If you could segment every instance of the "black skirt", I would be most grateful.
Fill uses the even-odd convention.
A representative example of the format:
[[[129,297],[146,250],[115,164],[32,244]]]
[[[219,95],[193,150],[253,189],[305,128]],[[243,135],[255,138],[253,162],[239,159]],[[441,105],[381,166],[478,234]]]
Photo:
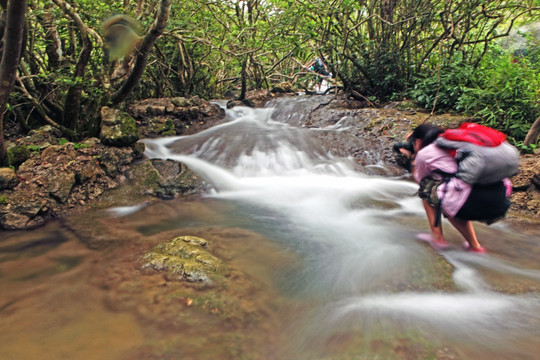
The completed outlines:
[[[499,181],[491,184],[481,185],[483,184],[477,184],[473,185],[471,193],[465,203],[455,216],[457,218],[467,220],[483,221],[489,224],[503,218],[510,206],[510,202],[506,196],[506,188],[503,182]]]

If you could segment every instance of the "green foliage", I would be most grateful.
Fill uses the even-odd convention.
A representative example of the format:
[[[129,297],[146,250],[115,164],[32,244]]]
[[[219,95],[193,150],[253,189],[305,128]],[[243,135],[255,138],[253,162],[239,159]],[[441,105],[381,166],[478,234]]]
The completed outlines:
[[[458,0],[447,2],[439,0],[391,1],[381,0],[359,1],[344,0],[330,4],[322,0],[299,1],[283,0],[249,1],[222,1],[187,0],[173,2],[167,27],[148,56],[148,66],[128,102],[151,97],[199,96],[206,99],[217,98],[231,89],[237,96],[244,90],[271,88],[284,81],[299,86],[310,79],[305,68],[315,57],[323,56],[340,87],[349,95],[357,93],[372,100],[389,100],[408,94],[426,108],[432,108],[437,98],[437,109],[460,109],[471,113],[487,123],[511,132],[516,139],[522,138],[532,120],[525,120],[538,112],[533,88],[538,84],[538,47],[529,49],[519,69],[501,54],[493,55],[483,47],[518,21],[534,19],[539,10],[525,11],[538,0],[505,0],[483,1]],[[25,126],[34,127],[47,122],[45,116],[58,123],[81,117],[75,127],[76,135],[66,134],[72,141],[99,134],[99,110],[124,83],[127,76],[120,71],[125,64],[108,62],[99,38],[103,21],[116,14],[125,14],[138,19],[143,35],[152,24],[159,1],[71,1],[72,8],[88,28],[92,47],[85,70],[77,72],[85,38],[69,13],[50,1],[36,0],[29,3],[27,18],[27,43],[20,69],[21,78],[27,93],[19,83],[10,99],[8,117],[27,119]],[[74,104],[69,102],[77,91],[81,96]],[[69,117],[75,107],[82,116]]]
[[[456,105],[457,110],[462,110],[478,118],[484,124],[502,130],[516,140],[523,140],[531,125],[540,114],[540,63],[532,63],[526,56],[519,59],[512,55],[501,51],[493,51],[481,64],[476,73],[477,85],[463,88],[463,93]]]
[[[30,151],[34,152],[38,152],[42,150],[42,147],[39,145],[34,145],[30,144],[32,145],[27,145],[27,147]]]
[[[74,149],[76,150],[86,148],[90,147],[86,144],[82,143],[74,143]]]
[[[534,154],[537,149],[540,149],[540,146],[536,144],[534,144],[524,145],[523,141],[514,141],[514,144],[520,151],[522,153]]]
[[[6,196],[4,195],[0,195],[0,205],[4,205],[8,204],[8,200]]]
[[[350,73],[344,71],[343,75],[358,79],[350,87],[360,93],[375,97],[381,100],[389,100],[394,94],[403,92],[406,87],[406,79],[404,76],[404,70],[405,65],[403,59],[399,54],[378,49],[374,42],[369,42],[353,60],[352,62],[354,66]]]
[[[73,148],[76,150],[89,147],[87,144],[75,142],[74,144],[73,142]],[[64,145],[70,143],[70,141],[69,140],[65,138],[61,138],[58,142],[59,145]]]
[[[475,70],[472,66],[460,60],[457,60],[445,65],[438,69],[433,73],[424,73],[420,74],[416,77],[414,87],[409,93],[410,97],[415,100],[421,106],[425,108],[432,109],[435,104],[438,109],[446,110],[455,108],[463,93],[464,89],[474,83],[475,75]]]

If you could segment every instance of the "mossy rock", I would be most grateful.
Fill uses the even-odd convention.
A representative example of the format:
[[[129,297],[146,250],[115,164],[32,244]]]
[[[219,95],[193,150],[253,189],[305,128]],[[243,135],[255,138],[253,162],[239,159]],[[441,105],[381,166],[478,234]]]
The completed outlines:
[[[130,179],[135,179],[138,186],[148,190],[152,193],[156,193],[160,188],[159,184],[161,180],[161,176],[156,168],[152,164],[150,160],[148,160],[136,165],[130,170],[128,175]]]
[[[192,106],[192,103],[187,99],[183,97],[173,97],[175,98],[171,98],[171,102],[176,106],[181,107],[185,107]]]
[[[17,167],[27,160],[30,156],[30,151],[27,146],[23,145],[15,145],[8,150],[8,157],[10,165]]]
[[[101,117],[102,121],[101,126],[100,140],[106,145],[124,147],[129,146],[139,141],[140,135],[135,119],[125,112],[107,107],[103,107],[101,110]]]
[[[210,253],[208,247],[208,242],[204,239],[193,236],[182,236],[156,246],[142,257],[143,263],[141,269],[144,271],[155,271],[164,272],[166,279],[170,281],[186,281],[192,283],[198,283],[204,286],[215,286],[223,283],[227,271],[225,266],[222,261]]]

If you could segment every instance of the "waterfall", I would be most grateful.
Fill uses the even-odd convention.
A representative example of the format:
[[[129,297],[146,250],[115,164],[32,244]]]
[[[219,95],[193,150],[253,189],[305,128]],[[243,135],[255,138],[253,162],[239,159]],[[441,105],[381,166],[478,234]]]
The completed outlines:
[[[401,284],[411,282],[417,269],[437,255],[426,244],[416,241],[415,233],[428,230],[421,202],[415,195],[417,185],[409,181],[362,174],[356,171],[350,159],[336,158],[322,149],[310,136],[310,130],[299,127],[302,117],[293,106],[287,114],[280,108],[277,116],[274,108],[256,109],[239,107],[228,111],[226,122],[195,135],[146,140],[146,155],[151,158],[172,159],[183,162],[214,186],[207,196],[245,205],[252,209],[250,214],[261,223],[260,231],[301,255],[303,259],[302,269],[291,275],[283,290],[294,296],[305,296],[320,302],[319,314],[313,317],[313,327],[320,321],[325,322],[325,333],[355,322],[367,327],[375,321],[391,320],[418,328],[435,329],[444,336],[463,339],[474,344],[503,347],[525,333],[540,332],[540,300],[534,296],[516,296],[499,293],[490,288],[478,269],[486,269],[504,274],[511,273],[535,280],[540,279],[540,270],[526,269],[491,256],[466,253],[457,246],[440,254],[454,267],[453,280],[458,293],[447,293],[440,291],[411,291]],[[489,236],[512,237],[508,230],[501,227],[484,230]],[[338,124],[324,131],[343,131]],[[452,239],[460,239],[459,234],[451,233]]]

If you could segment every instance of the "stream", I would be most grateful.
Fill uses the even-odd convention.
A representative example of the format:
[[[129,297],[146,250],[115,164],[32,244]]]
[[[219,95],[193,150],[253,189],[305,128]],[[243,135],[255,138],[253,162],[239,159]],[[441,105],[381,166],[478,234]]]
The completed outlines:
[[[263,110],[240,107],[227,110],[226,122],[194,135],[145,140],[147,157],[181,161],[205,179],[211,189],[199,200],[170,200],[128,207],[89,210],[89,214],[69,219],[96,236],[108,236],[121,242],[105,249],[89,249],[80,242],[79,234],[60,220],[33,231],[0,233],[0,359],[284,359],[288,360],[393,359],[540,359],[540,243],[503,222],[488,226],[475,224],[480,242],[488,249],[487,255],[464,252],[460,235],[444,221],[444,231],[452,248],[438,252],[414,236],[428,229],[422,205],[415,195],[417,185],[405,179],[367,175],[358,171],[352,159],[336,157],[318,145],[311,134],[318,131],[348,132],[350,124],[340,122],[319,130],[299,127],[306,115],[302,108],[309,97],[276,100]],[[240,276],[228,289],[241,314],[218,317],[164,296],[158,289],[168,287],[169,295],[188,300],[202,294],[203,290],[184,291],[164,283],[162,277],[140,275],[136,263],[145,248],[181,235],[196,235],[209,240],[218,255]],[[374,159],[372,166],[385,167]]]

